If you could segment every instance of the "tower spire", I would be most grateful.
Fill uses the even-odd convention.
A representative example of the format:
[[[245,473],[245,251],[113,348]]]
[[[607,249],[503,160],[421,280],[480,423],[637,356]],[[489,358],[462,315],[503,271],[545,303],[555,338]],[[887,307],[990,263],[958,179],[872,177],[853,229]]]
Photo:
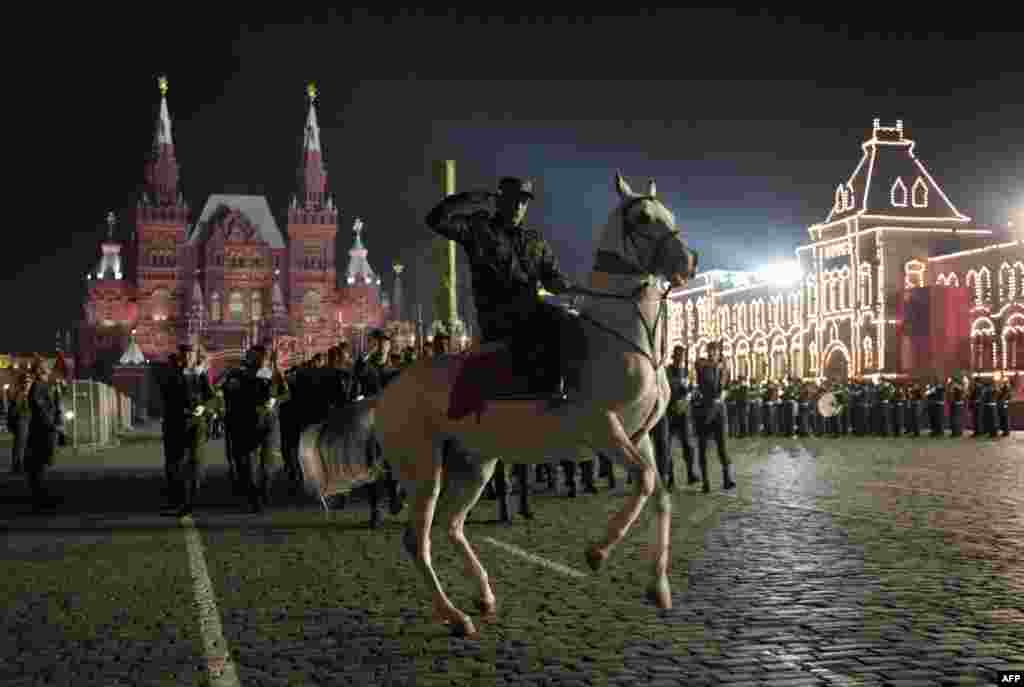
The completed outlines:
[[[162,75],[158,79],[158,86],[161,97],[155,132],[152,154],[145,164],[145,192],[155,206],[173,206],[179,202],[178,181],[178,165],[175,158],[169,111],[166,95],[168,88],[168,79]]]
[[[368,252],[361,240],[361,234],[364,225],[361,219],[357,218],[353,225],[353,231],[355,235],[353,246],[349,251],[350,257],[347,274],[347,283],[351,285],[374,285],[379,281],[369,264],[367,258]]]
[[[323,163],[320,136],[320,130],[317,119],[315,105],[317,90],[315,84],[311,82],[307,86],[307,95],[309,99],[309,106],[304,134],[302,153],[303,164],[299,171],[299,185],[302,193],[300,203],[307,209],[317,209],[324,208],[327,200],[325,196],[327,176],[325,167]]]

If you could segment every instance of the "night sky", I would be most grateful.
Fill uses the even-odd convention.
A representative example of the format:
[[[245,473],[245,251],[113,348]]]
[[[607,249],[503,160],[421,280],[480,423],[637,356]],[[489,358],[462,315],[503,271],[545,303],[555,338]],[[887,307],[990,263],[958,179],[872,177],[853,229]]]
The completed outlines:
[[[591,265],[593,230],[613,206],[612,174],[619,167],[636,188],[651,176],[701,258],[701,267],[755,268],[767,261],[791,258],[808,225],[827,216],[835,186],[853,171],[874,117],[889,125],[901,117],[918,155],[959,209],[985,225],[1004,225],[1014,213],[1024,223],[1024,64],[1021,34],[929,33],[911,17],[897,24],[920,29],[916,34],[879,34],[880,20],[868,27],[704,11],[672,11],[643,16],[587,19],[334,15],[294,25],[235,25],[214,17],[149,18],[133,27],[124,16],[91,12],[78,18],[96,29],[77,31],[75,16],[64,17],[71,32],[52,41],[52,49],[65,56],[48,90],[56,99],[44,163],[51,166],[52,191],[39,187],[45,208],[63,208],[17,236],[0,257],[10,294],[45,294],[45,298],[7,298],[9,321],[0,350],[52,349],[54,331],[80,316],[84,273],[95,267],[107,211],[132,208],[153,134],[158,98],[155,76],[165,72],[183,191],[196,215],[211,192],[266,194],[281,224],[295,182],[310,79],[319,85],[318,112],[331,190],[340,209],[341,247],[348,249],[354,217],[365,220],[364,238],[374,268],[389,275],[394,258],[406,263],[406,303],[421,302],[428,319],[436,279],[425,261],[431,236],[422,219],[440,194],[430,166],[435,159],[456,159],[458,189],[491,188],[502,175],[531,176],[539,190],[526,221],[546,232],[567,274],[582,279]]]

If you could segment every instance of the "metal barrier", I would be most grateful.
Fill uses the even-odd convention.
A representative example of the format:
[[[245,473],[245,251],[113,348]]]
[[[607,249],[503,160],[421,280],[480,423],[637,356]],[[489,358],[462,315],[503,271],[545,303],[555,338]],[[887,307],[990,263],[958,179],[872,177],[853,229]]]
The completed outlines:
[[[92,380],[74,380],[68,383],[62,402],[65,415],[64,421],[66,438],[69,444],[76,448],[82,446],[104,446],[116,443],[119,433],[132,427],[133,399],[111,386]]]

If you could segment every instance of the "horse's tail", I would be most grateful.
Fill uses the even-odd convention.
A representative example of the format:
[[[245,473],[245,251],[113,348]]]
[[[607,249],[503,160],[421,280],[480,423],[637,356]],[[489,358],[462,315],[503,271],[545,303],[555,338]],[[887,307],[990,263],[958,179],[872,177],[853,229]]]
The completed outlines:
[[[346,493],[359,486],[374,482],[384,473],[374,431],[374,413],[377,399],[368,399],[331,410],[326,422],[313,425],[303,431],[299,441],[298,459],[306,489],[311,494],[318,497],[327,497],[337,494]]]

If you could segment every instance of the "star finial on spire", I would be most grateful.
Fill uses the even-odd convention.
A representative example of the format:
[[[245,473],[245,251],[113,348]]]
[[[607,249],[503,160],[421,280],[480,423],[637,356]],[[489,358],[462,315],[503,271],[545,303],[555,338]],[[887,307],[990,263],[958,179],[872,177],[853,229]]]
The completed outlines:
[[[166,96],[168,88],[168,81],[166,75],[162,75],[158,77],[158,86],[162,96]]]
[[[309,98],[311,102],[315,100],[317,96],[317,90],[316,86],[314,82],[310,82],[307,86],[307,93]]]
[[[113,211],[109,211],[107,216],[108,232],[108,239],[113,239],[113,234],[114,228],[116,221],[116,217]]]

